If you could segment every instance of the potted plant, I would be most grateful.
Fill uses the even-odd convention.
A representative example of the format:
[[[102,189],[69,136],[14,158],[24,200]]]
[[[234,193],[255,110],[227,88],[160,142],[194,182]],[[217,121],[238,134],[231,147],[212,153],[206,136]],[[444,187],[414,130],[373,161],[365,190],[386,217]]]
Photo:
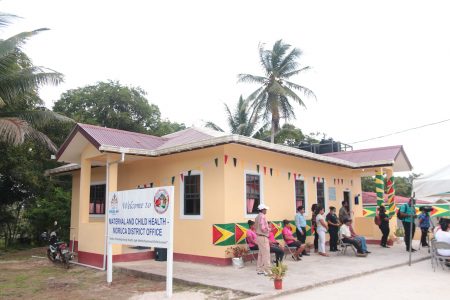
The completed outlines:
[[[232,259],[232,263],[235,268],[243,268],[244,266],[243,256],[247,254],[248,252],[249,251],[245,248],[238,245],[234,245],[227,248],[225,252],[229,257],[230,255]]]
[[[269,278],[273,280],[274,280],[274,285],[275,289],[282,289],[282,280],[285,275],[286,275],[287,269],[287,265],[284,264],[280,262],[278,265],[273,265],[269,273]]]

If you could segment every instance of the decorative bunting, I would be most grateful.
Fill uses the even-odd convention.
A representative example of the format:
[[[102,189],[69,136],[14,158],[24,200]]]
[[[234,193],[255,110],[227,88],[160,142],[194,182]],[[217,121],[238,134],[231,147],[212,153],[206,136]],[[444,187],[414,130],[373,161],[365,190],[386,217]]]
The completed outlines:
[[[259,173],[259,170],[260,168],[259,164],[257,164],[257,173]]]
[[[344,179],[341,179],[341,184],[344,184]]]
[[[150,183],[150,188],[153,188],[153,182]]]
[[[233,158],[233,163],[235,168],[237,164],[237,158]]]
[[[353,186],[353,179],[351,179],[351,186]]]
[[[316,179],[315,175],[313,178],[313,183],[315,183]]]
[[[184,181],[184,177],[183,173],[180,173],[180,178],[183,183]]]
[[[322,182],[325,182],[325,178],[322,177]]]
[[[224,155],[224,163],[226,166],[228,159],[228,155]]]
[[[317,177],[318,182],[322,181],[320,179],[320,177]]]
[[[291,174],[291,172],[288,172],[288,180],[290,180]]]
[[[175,176],[172,176],[171,181],[172,186],[173,185],[175,181]]]
[[[270,170],[270,176],[272,176],[273,169],[271,167]]]
[[[294,180],[297,180],[297,174],[296,173],[292,174],[294,175]]]
[[[218,167],[218,158],[216,158],[214,159],[216,167]]]
[[[191,170],[188,170],[188,176],[191,176]]]
[[[334,178],[334,185],[336,185],[336,178]]]
[[[263,167],[264,173],[265,176],[266,174],[266,166]]]
[[[216,245],[232,245],[235,243],[234,236],[234,232],[235,228],[234,224],[215,224],[212,229],[213,233],[213,244]]]

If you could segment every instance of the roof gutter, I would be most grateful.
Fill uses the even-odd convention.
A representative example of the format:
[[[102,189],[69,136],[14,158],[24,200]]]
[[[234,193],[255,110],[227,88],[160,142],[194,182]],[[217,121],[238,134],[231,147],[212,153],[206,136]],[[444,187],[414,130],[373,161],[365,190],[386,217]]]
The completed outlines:
[[[225,144],[235,143],[263,149],[267,150],[300,157],[317,161],[346,167],[356,169],[361,168],[358,164],[344,160],[325,156],[286,146],[253,139],[248,137],[237,135],[229,135],[227,136],[214,138],[196,142],[160,149],[150,150],[131,148],[126,148],[107,145],[101,145],[98,149],[105,152],[121,153],[123,151],[128,154],[143,156],[150,156],[154,157],[193,150],[198,149]]]

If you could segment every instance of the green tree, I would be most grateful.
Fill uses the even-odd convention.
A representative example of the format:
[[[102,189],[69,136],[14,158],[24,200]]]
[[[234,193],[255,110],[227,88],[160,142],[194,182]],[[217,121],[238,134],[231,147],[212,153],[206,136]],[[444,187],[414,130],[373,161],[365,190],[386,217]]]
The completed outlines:
[[[233,112],[226,103],[225,105],[225,111],[227,115],[227,122],[231,133],[246,136],[250,136],[252,137],[259,132],[261,128],[256,128],[260,120],[260,116],[256,110],[251,110],[249,106],[249,102],[244,99],[241,94]],[[213,122],[209,121],[210,122],[206,122],[206,127],[210,128],[215,130],[224,132],[225,131]]]
[[[309,66],[300,68],[298,61],[302,53],[300,49],[296,48],[291,49],[291,45],[285,44],[282,40],[278,40],[273,46],[271,50],[264,49],[264,44],[260,44],[259,51],[260,61],[264,70],[264,76],[258,76],[247,74],[238,74],[238,82],[256,83],[260,85],[248,98],[255,110],[263,112],[263,117],[268,120],[271,116],[271,142],[274,143],[276,134],[279,130],[279,125],[281,117],[287,120],[296,117],[290,100],[292,100],[301,106],[305,107],[304,101],[295,91],[301,92],[306,96],[315,96],[311,90],[305,87],[287,80],[311,68]]]
[[[137,87],[122,86],[118,81],[107,81],[80,88],[69,90],[61,95],[61,97],[54,105],[53,110],[69,117],[78,122],[118,129],[149,134],[164,134],[172,132],[184,127],[184,124],[173,124],[166,120],[161,121],[161,114],[157,106],[148,102],[145,91]]]
[[[22,51],[22,47],[29,38],[47,29],[43,28],[32,31],[20,33],[6,39],[0,39],[0,141],[4,141],[16,145],[23,143],[28,137],[39,141],[55,152],[56,148],[49,138],[33,127],[44,124],[50,120],[56,119],[68,121],[68,119],[58,115],[44,108],[37,108],[44,103],[38,96],[38,90],[40,86],[47,84],[59,84],[63,79],[63,75],[52,70],[42,67],[34,66],[30,58]],[[7,14],[0,13],[0,28],[8,25],[15,16]]]
[[[375,192],[376,190],[375,181],[374,177],[362,177],[361,180],[362,191],[367,192]]]

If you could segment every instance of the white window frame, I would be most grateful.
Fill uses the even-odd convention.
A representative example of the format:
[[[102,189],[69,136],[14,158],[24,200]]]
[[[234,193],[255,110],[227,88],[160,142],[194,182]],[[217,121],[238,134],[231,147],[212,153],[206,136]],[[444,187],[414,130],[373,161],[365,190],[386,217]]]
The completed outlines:
[[[90,187],[96,185],[105,185],[105,204],[104,202],[105,208],[105,213],[106,213],[106,204],[108,200],[106,198],[108,194],[108,193],[106,190],[107,186],[106,181],[95,181],[90,183]],[[93,214],[87,213],[89,214],[89,218],[105,218],[106,214],[97,214]],[[90,190],[89,192],[89,205],[90,203]],[[89,206],[88,207],[89,209]]]
[[[264,199],[264,192],[263,194],[264,188],[264,183],[262,174],[256,171],[250,170],[244,170],[243,183],[244,181],[244,197],[243,195],[244,201],[244,217],[248,219],[254,218],[258,215],[256,214],[248,214],[247,211],[247,200],[246,202],[247,192],[246,175],[258,175],[260,179],[260,204],[265,204]]]
[[[297,177],[294,182],[294,188],[293,186],[294,191],[294,195],[295,213],[297,213],[296,198],[296,190],[295,185],[296,181],[303,181],[304,185],[304,196],[305,194],[304,205],[305,213],[303,214],[307,215],[309,210],[308,207],[308,197],[307,186],[307,182],[303,176],[299,176],[301,177]]]
[[[203,207],[204,209],[203,200],[203,172],[198,170],[191,170],[191,175],[200,175],[200,214],[198,215],[185,215],[184,212],[184,180],[180,182],[180,197],[179,195],[180,203],[180,219],[184,219],[197,220],[203,219]],[[183,174],[183,176],[188,176],[188,172],[187,171],[181,174]]]

